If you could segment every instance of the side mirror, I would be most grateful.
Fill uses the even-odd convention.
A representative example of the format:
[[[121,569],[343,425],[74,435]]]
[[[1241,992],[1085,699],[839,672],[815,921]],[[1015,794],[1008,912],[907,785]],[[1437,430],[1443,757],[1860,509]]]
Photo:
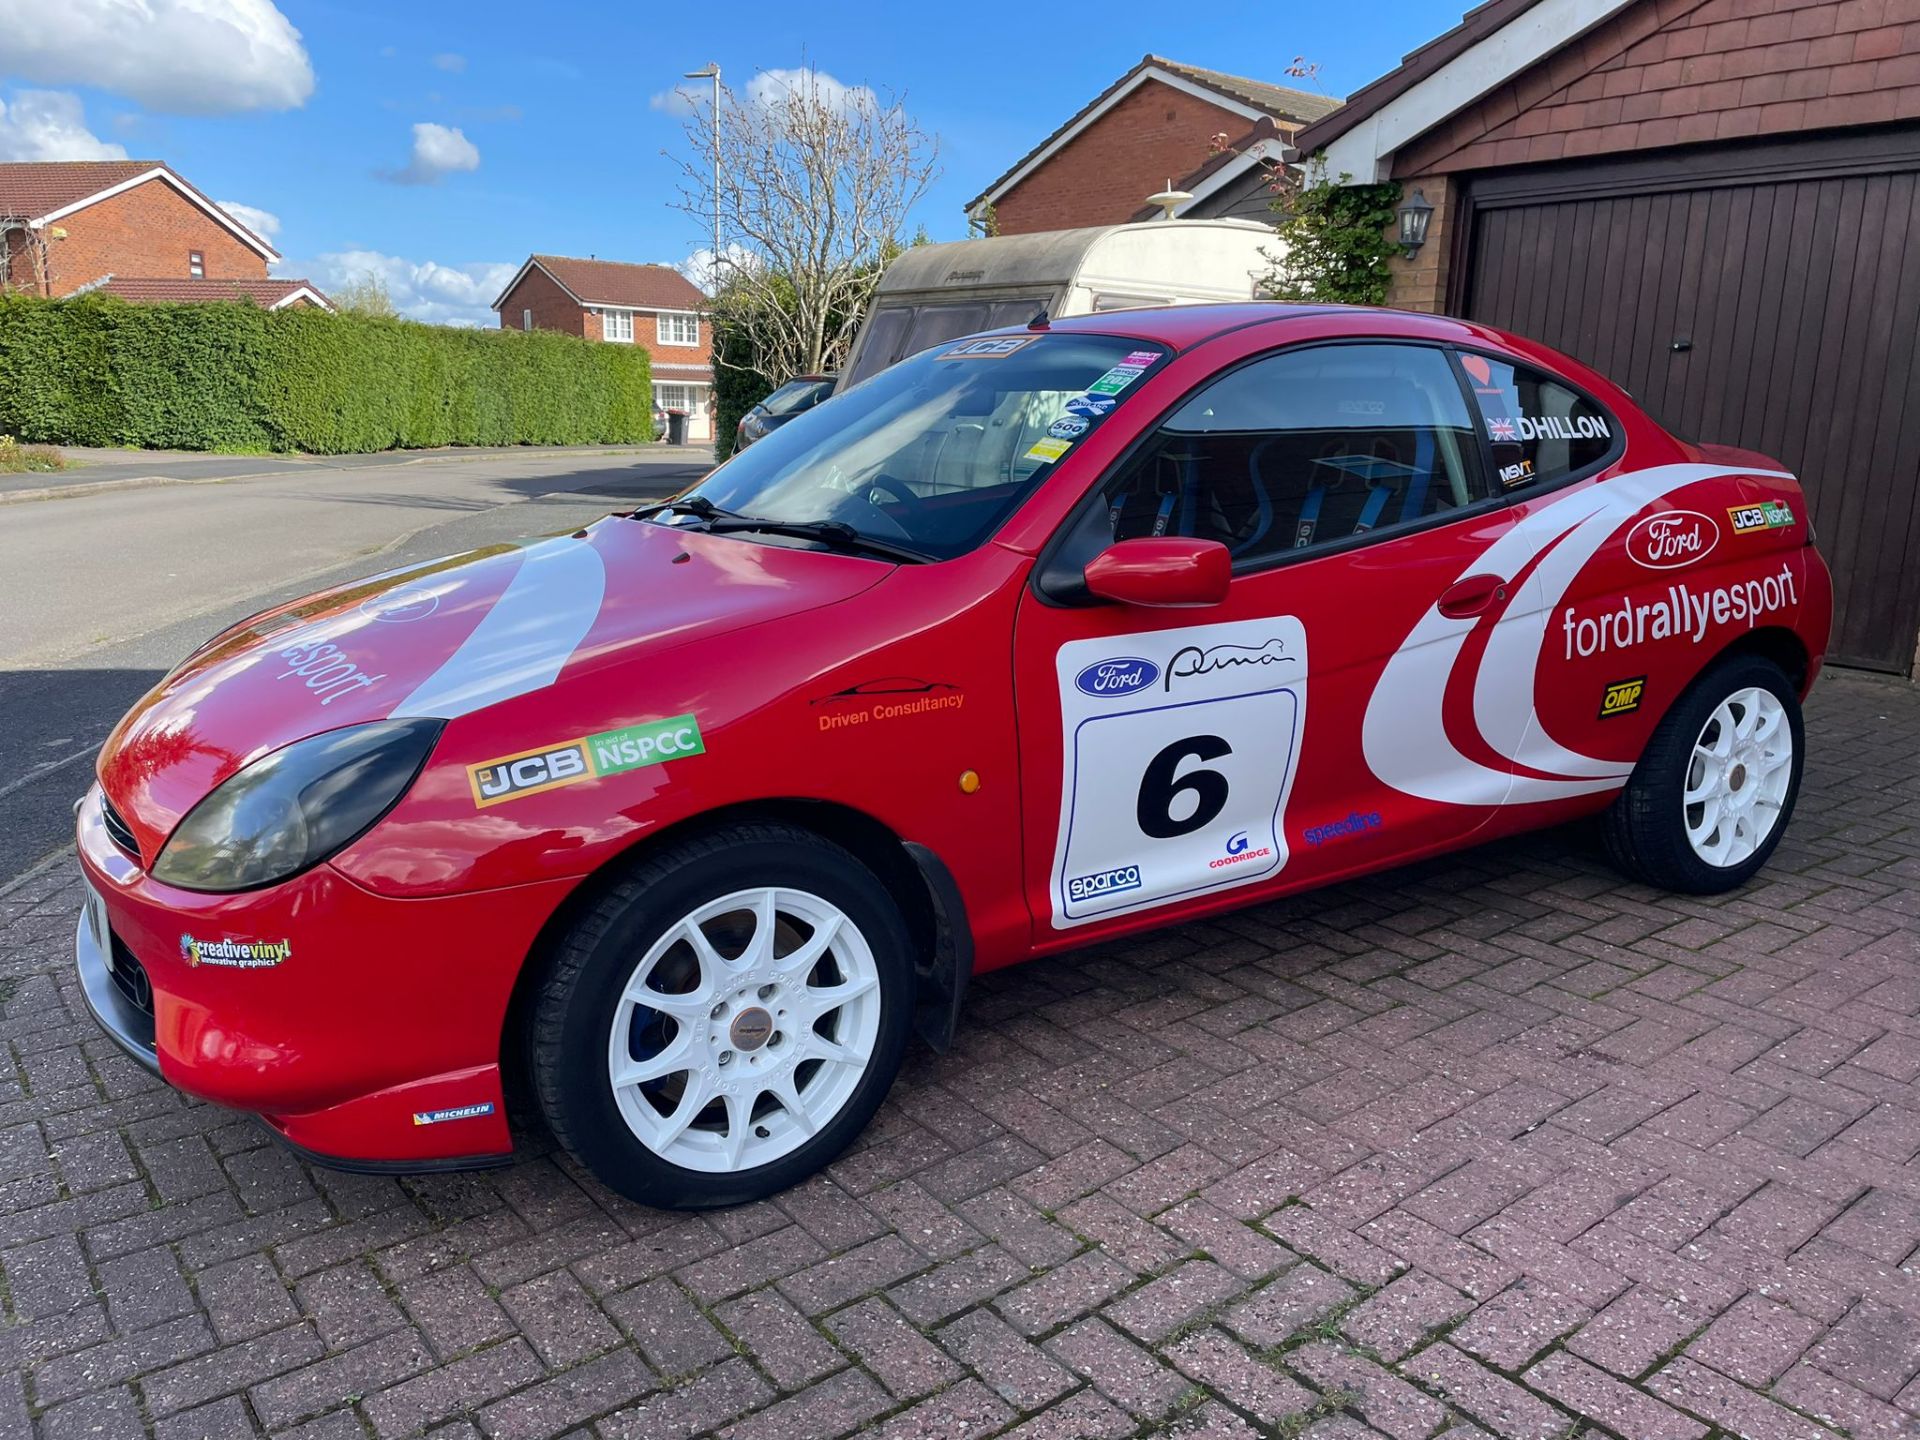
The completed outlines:
[[[1083,571],[1088,592],[1102,599],[1129,605],[1152,607],[1199,607],[1216,605],[1226,600],[1231,577],[1231,558],[1226,546],[1218,542],[1181,537],[1140,538],[1118,542],[1094,558]]]

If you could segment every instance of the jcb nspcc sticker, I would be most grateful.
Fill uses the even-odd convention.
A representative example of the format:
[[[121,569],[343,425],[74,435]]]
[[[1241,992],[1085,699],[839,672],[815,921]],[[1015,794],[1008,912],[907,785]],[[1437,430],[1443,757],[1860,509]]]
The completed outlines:
[[[1754,504],[1730,507],[1728,513],[1732,530],[1736,535],[1788,527],[1794,523],[1795,516],[1790,506],[1780,501],[1766,501]]]
[[[690,714],[561,742],[466,768],[475,805],[482,808],[577,782],[704,753],[704,744],[696,718]]]

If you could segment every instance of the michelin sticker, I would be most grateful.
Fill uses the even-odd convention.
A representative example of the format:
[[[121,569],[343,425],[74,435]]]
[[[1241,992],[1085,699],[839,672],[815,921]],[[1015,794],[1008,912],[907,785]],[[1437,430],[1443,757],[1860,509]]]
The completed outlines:
[[[1060,648],[1055,665],[1063,715],[1063,780],[1060,823],[1051,873],[1052,925],[1065,929],[1269,879],[1286,865],[1285,810],[1295,777],[1305,715],[1307,656],[1305,629],[1296,617],[1286,616],[1070,642]]]

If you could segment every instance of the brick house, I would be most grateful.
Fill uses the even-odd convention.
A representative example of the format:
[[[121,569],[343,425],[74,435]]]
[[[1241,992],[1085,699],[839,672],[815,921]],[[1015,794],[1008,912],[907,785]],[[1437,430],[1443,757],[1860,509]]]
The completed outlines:
[[[672,266],[531,254],[494,303],[502,328],[557,330],[591,340],[639,345],[650,353],[655,406],[689,413],[689,441],[712,439],[712,333],[705,293]]]
[[[304,279],[271,279],[267,267],[281,258],[271,246],[168,167],[152,161],[0,163],[0,282],[11,289],[55,298],[97,290],[135,301],[186,301],[248,297],[269,308],[300,306],[333,307],[319,289]]]
[[[1831,657],[1841,662],[1909,674],[1920,650],[1920,345],[1920,0],[1490,0],[1294,138],[1303,152],[1324,152],[1331,173],[1396,183],[1434,206],[1426,244],[1395,264],[1390,303],[1485,321],[1545,341],[1610,375],[1682,437],[1754,448],[1786,463],[1807,485],[1816,531],[1838,585]]]
[[[1216,136],[1225,136],[1233,152],[1274,157],[1303,124],[1330,112],[1339,102],[1316,94],[1192,66],[1149,54],[967,203],[969,218],[983,228],[990,215],[996,234],[1013,234],[1119,223],[1142,217],[1144,200],[1173,181],[1176,189],[1194,189],[1196,201],[1175,213],[1200,216],[1245,215],[1265,219],[1268,198],[1259,175],[1240,172],[1197,190],[1185,181],[1207,167]]]

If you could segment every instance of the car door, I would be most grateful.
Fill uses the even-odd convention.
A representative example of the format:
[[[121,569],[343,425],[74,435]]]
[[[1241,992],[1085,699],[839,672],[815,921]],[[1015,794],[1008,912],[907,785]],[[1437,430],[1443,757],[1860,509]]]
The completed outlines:
[[[1501,756],[1472,756],[1476,783],[1464,786],[1445,711],[1454,659],[1478,625],[1495,624],[1507,591],[1497,577],[1476,575],[1475,561],[1512,523],[1489,482],[1458,370],[1444,349],[1416,343],[1312,344],[1252,357],[1198,388],[1128,452],[1043,554],[1017,617],[1015,643],[1027,888],[1041,948],[1317,882],[1465,842],[1504,798],[1508,772]],[[1084,564],[1111,544],[1169,534],[1224,543],[1234,571],[1224,602],[1198,610],[1097,603],[1084,591]],[[1412,642],[1438,648],[1382,688],[1387,668]],[[1450,618],[1440,631],[1422,627],[1434,612]]]

